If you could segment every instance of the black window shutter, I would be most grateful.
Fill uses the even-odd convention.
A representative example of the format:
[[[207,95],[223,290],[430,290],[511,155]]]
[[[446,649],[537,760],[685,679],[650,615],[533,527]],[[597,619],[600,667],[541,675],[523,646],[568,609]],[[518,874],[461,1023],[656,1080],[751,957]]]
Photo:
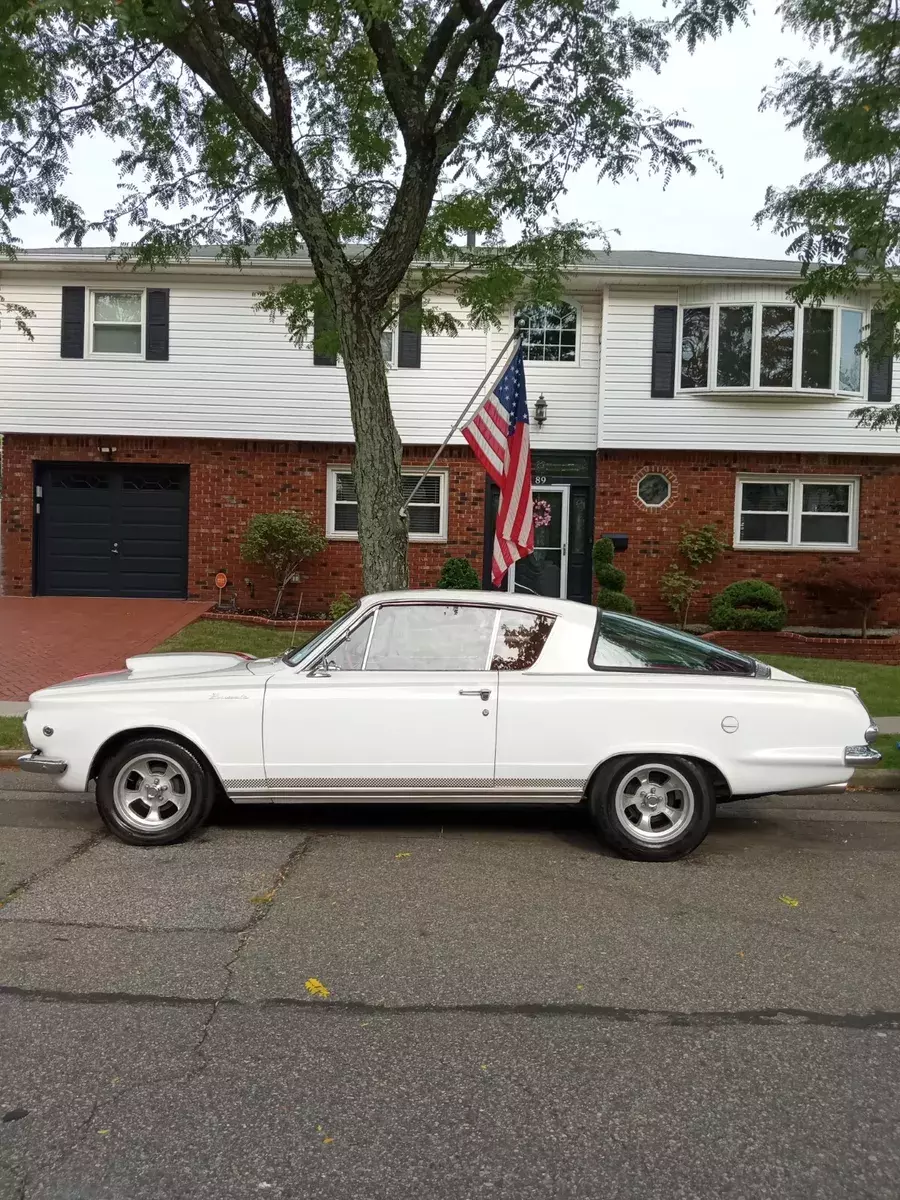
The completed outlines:
[[[675,383],[677,306],[654,306],[651,381],[651,398],[670,398],[674,396]]]
[[[337,354],[317,349],[316,344],[321,336],[335,332],[336,326],[332,315],[326,304],[320,301],[314,307],[313,350],[313,362],[315,366],[337,366]]]
[[[890,403],[892,398],[892,381],[893,357],[889,355],[870,355],[869,362],[868,391],[868,399],[870,403]],[[872,312],[871,321],[870,336],[877,340],[884,335],[886,318],[884,312]]]
[[[85,287],[62,287],[62,305],[60,355],[64,358],[84,358]]]
[[[147,361],[167,361],[169,357],[169,289],[148,289],[146,296],[146,322],[145,355]]]
[[[406,296],[400,298],[401,310],[399,316],[399,337],[397,362],[399,368],[421,368],[422,300]]]

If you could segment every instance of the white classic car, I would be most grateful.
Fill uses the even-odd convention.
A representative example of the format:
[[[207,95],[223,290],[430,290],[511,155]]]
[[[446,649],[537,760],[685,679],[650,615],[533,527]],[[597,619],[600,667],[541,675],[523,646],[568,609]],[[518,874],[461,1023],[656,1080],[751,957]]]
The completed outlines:
[[[716,802],[769,793],[845,788],[855,766],[879,760],[871,744],[877,732],[854,689],[808,683],[698,638],[638,619],[567,601],[498,593],[423,591],[370,596],[304,647],[270,659],[215,653],[142,655],[128,659],[124,670],[49,687],[32,694],[25,725],[35,751],[19,760],[24,769],[54,775],[62,788],[81,793],[95,780],[98,809],[109,830],[127,843],[158,846],[183,838],[204,822],[222,791],[232,802],[527,802],[586,804],[603,839],[624,856],[648,860],[672,859],[690,853],[707,834]]]

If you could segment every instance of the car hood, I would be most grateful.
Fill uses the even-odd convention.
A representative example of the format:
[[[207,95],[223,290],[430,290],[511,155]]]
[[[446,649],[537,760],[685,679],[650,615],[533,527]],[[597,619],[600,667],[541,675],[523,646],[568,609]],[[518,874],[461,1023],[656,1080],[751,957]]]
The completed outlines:
[[[60,693],[87,690],[99,692],[145,684],[157,687],[171,681],[176,685],[189,686],[192,679],[213,677],[224,683],[227,679],[244,678],[248,675],[268,676],[284,665],[277,659],[258,660],[243,654],[213,652],[171,653],[138,655],[127,658],[125,669],[84,676],[36,691],[30,698],[32,702],[40,698],[58,697]]]

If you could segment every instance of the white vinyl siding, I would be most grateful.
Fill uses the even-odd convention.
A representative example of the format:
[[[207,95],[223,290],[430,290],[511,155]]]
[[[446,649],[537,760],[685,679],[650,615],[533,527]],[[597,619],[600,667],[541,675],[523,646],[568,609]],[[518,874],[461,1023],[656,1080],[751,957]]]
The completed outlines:
[[[776,391],[704,393],[677,389],[673,398],[651,398],[650,387],[654,305],[678,305],[684,307],[711,307],[717,303],[787,305],[787,286],[748,280],[744,283],[669,287],[658,284],[609,285],[605,322],[604,383],[599,430],[600,448],[794,451],[876,455],[900,453],[900,434],[890,431],[873,432],[860,428],[848,417],[851,410],[866,403],[866,396]],[[900,359],[894,365],[894,402],[900,402]]]
[[[848,550],[857,549],[858,529],[858,478],[843,476],[831,477],[762,475],[739,477],[736,484],[734,536],[735,549]]]
[[[344,369],[314,368],[311,347],[297,348],[288,340],[282,323],[254,310],[256,293],[281,281],[245,272],[234,280],[185,271],[154,276],[153,284],[170,287],[169,362],[152,362],[117,354],[74,360],[60,358],[61,289],[64,283],[104,291],[126,290],[119,271],[101,275],[97,267],[88,275],[1,271],[3,297],[34,309],[33,344],[22,337],[8,319],[0,323],[0,432],[193,437],[354,443]],[[443,440],[512,331],[512,312],[501,330],[472,329],[454,299],[437,299],[463,321],[458,337],[423,335],[421,369],[387,372],[393,412],[404,445],[437,445]],[[582,320],[580,364],[527,364],[526,377],[531,404],[543,390],[548,402],[548,420],[541,431],[532,423],[532,443],[536,449],[596,449],[600,304],[600,292],[576,299]],[[90,328],[89,294],[85,330]]]

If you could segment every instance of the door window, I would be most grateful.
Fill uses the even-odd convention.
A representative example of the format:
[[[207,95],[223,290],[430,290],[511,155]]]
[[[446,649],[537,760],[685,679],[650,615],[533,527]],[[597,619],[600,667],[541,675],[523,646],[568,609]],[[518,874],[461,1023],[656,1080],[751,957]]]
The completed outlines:
[[[354,671],[362,670],[364,665],[366,650],[368,646],[373,624],[373,617],[369,616],[364,620],[343,640],[328,654],[324,666],[329,670]]]
[[[524,670],[534,665],[541,653],[554,623],[554,618],[541,614],[504,610],[501,615],[497,630],[491,666],[492,670]]]
[[[379,609],[364,668],[369,671],[484,671],[488,669],[488,662],[497,610],[467,605],[412,604],[408,605],[387,605]]]

